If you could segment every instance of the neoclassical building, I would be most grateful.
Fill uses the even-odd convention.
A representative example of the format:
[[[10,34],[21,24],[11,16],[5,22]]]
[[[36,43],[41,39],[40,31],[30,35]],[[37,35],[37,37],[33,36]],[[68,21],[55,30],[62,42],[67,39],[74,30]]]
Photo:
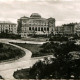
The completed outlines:
[[[17,28],[18,34],[21,34],[21,37],[26,37],[31,34],[34,35],[32,34],[41,35],[47,35],[53,33],[55,33],[55,19],[54,18],[50,18],[46,19],[41,17],[42,16],[37,13],[32,13],[30,17],[25,17],[27,16],[22,17],[19,19],[18,20],[18,30]]]
[[[15,23],[4,21],[0,21],[0,34],[2,32],[12,34],[17,34],[17,25]]]

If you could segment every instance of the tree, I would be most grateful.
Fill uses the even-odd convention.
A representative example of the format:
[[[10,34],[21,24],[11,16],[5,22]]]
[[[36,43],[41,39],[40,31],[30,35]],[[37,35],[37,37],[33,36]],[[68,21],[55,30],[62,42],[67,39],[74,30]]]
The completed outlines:
[[[1,42],[0,44],[0,48],[3,48],[3,44]]]
[[[40,61],[33,65],[33,66],[30,70],[30,76],[33,76],[30,78],[36,78],[37,75],[37,78],[42,79],[47,79],[45,78],[52,79],[50,78],[57,79],[65,79],[63,78],[67,79],[71,79],[74,78],[75,79],[79,79],[80,77],[80,63],[79,65],[80,58],[78,59],[72,59],[73,55],[72,56],[69,52],[77,50],[75,51],[79,51],[80,50],[80,46],[75,45],[75,43],[70,41],[69,42],[61,44],[55,44],[55,46],[52,45],[54,44],[50,44],[52,47],[49,48],[53,48],[55,53],[53,53],[55,57],[52,61],[51,63],[51,60],[45,59],[44,61]],[[46,43],[44,46],[46,47]],[[45,63],[47,60],[47,64]]]

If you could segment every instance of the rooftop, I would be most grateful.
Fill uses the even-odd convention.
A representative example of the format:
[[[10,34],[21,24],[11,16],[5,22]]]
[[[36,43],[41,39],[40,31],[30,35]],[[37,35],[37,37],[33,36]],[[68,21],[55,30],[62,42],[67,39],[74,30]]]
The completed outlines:
[[[9,21],[0,21],[0,24],[15,24],[17,23],[13,23]]]
[[[22,17],[20,18],[22,19],[28,19],[28,17],[24,16]]]
[[[32,13],[30,17],[31,18],[41,18],[41,15],[37,13]]]

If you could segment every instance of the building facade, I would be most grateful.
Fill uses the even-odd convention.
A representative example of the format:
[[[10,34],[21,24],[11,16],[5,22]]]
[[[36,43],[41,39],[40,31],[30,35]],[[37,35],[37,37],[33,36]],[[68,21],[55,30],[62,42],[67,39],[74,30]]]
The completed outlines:
[[[46,19],[41,17],[42,16],[37,13],[32,13],[30,17],[25,17],[25,16],[20,18],[19,20],[18,18],[18,30],[17,28],[18,34],[21,34],[21,37],[28,37],[28,35],[35,35],[33,34],[40,35],[47,35],[55,32],[55,19],[54,18],[50,18]]]
[[[2,21],[4,22],[0,22],[0,34],[2,32],[12,34],[17,34],[17,25],[14,23],[8,22]]]
[[[65,25],[55,27],[55,30],[56,34],[71,35],[73,35],[79,33],[80,29],[80,24],[76,23],[71,23],[67,24],[63,24]]]
[[[17,34],[17,25],[14,23],[8,22],[2,21],[4,22],[0,22],[0,34],[2,32],[10,34]]]
[[[71,24],[63,25],[64,29],[64,34],[70,35],[74,35],[76,32],[75,31],[75,27],[76,23],[69,23]]]
[[[80,23],[77,23],[75,26],[75,32],[79,37],[80,35]]]
[[[62,26],[56,26],[55,29],[55,34],[63,34],[64,32],[64,27]]]
[[[74,26],[63,26],[64,28],[64,34],[66,34],[70,35],[74,34]]]

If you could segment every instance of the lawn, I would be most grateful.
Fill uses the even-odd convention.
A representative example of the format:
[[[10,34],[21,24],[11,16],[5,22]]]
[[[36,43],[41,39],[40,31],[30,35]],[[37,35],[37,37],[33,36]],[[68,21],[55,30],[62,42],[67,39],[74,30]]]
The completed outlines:
[[[38,57],[39,55],[39,51],[41,50],[41,46],[40,48],[41,44],[35,44],[23,43],[12,43],[22,47],[27,49],[31,51],[32,53],[32,57]]]
[[[37,57],[49,55],[49,53],[43,53],[41,52],[42,48],[42,46],[41,48],[42,44],[35,44],[23,43],[12,43],[22,47],[27,49],[31,51],[32,53],[32,57]]]
[[[8,61],[9,60],[10,61],[21,58],[22,57],[25,55],[25,52],[22,50],[18,48],[8,44],[2,43],[0,43],[0,62],[4,61]]]
[[[44,37],[40,38],[41,37],[37,38],[33,38],[29,37],[31,38],[21,38],[22,40],[27,41],[32,41],[41,42],[45,42],[50,38],[42,38]]]

